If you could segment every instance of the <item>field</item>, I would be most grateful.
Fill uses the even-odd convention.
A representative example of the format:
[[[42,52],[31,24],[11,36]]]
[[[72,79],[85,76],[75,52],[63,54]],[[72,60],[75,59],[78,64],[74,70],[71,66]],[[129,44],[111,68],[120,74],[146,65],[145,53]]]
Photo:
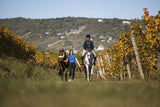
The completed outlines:
[[[0,88],[0,106],[3,107],[49,107],[64,106],[68,107],[70,106],[83,107],[81,106],[88,107],[95,107],[99,106],[104,107],[116,107],[114,106],[123,107],[158,107],[160,103],[159,101],[160,97],[160,93],[159,91],[160,87],[160,83],[157,81],[150,81],[146,82],[142,81],[95,81],[89,82],[89,83],[82,80],[77,80],[73,82],[69,83],[70,82],[64,82],[60,80],[50,79],[52,80],[38,80],[40,81],[32,80],[9,80],[1,81]]]
[[[126,81],[99,80],[92,78],[92,82],[86,82],[83,73],[76,71],[76,77],[75,81],[71,82],[66,82],[61,80],[61,78],[57,75],[58,71],[50,69],[45,69],[38,67],[33,67],[33,73],[32,77],[16,78],[22,74],[16,72],[15,76],[7,79],[0,79],[0,107],[58,107],[56,106],[63,107],[75,106],[78,107],[115,107],[115,106],[122,107],[158,107],[160,104],[159,100],[160,98],[160,84],[158,80],[156,81],[150,80],[152,81],[142,81],[138,80],[130,81],[126,80]],[[0,59],[1,72],[6,69],[11,72],[28,71],[26,69],[27,65],[23,64],[19,65],[21,63],[12,59],[5,59]],[[37,76],[38,71],[42,72]],[[4,67],[2,70],[2,66]]]

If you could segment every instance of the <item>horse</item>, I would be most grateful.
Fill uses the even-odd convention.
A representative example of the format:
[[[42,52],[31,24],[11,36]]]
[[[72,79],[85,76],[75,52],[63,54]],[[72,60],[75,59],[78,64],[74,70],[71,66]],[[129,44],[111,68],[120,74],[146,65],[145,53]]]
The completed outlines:
[[[65,71],[65,81],[67,81],[67,74],[69,66],[69,62],[65,62],[65,61],[67,58],[65,51],[63,49],[59,51],[58,63],[59,69],[60,70],[58,74],[61,76],[61,77],[63,81],[63,75]]]
[[[90,49],[89,48],[85,54],[84,59],[85,60],[83,60],[85,68],[85,73],[86,79],[89,83],[90,80],[90,77],[93,71],[93,64],[94,60],[93,55]]]

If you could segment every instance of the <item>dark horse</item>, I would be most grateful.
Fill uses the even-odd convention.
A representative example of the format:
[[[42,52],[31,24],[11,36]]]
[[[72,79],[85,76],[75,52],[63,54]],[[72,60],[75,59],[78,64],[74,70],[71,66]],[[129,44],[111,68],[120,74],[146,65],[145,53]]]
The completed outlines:
[[[69,63],[64,61],[68,58],[67,57],[65,51],[63,49],[59,51],[59,53],[58,64],[60,69],[59,74],[62,78],[63,81],[63,75],[65,71],[65,81],[67,81],[67,73],[69,65]]]

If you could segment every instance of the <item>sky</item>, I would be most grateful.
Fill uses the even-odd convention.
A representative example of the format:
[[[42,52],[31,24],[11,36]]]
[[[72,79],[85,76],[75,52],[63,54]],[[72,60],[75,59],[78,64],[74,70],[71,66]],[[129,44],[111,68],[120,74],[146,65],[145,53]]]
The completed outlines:
[[[46,18],[52,18],[69,17],[67,16],[75,17],[79,17],[98,18],[113,18],[130,19],[139,18],[140,20],[143,13],[143,8],[148,8],[149,11],[151,15],[157,15],[160,10],[160,0],[0,0],[0,18],[12,18],[19,17],[39,19]]]

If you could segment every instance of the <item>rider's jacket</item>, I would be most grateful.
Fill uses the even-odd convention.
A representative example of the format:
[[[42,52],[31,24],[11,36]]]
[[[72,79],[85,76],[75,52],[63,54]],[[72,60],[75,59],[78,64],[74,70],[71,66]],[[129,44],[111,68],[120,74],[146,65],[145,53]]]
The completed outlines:
[[[86,40],[83,45],[83,49],[85,50],[89,49],[93,50],[94,49],[94,45],[92,41],[91,40],[87,41],[89,40]]]

